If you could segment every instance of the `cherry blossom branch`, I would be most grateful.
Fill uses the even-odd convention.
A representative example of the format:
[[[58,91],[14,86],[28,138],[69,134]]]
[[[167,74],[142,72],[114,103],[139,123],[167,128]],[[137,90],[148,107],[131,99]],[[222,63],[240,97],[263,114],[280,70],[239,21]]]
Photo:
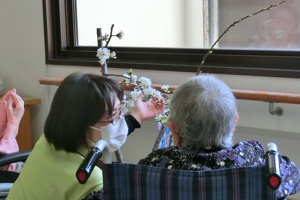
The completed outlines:
[[[120,77],[127,78],[127,79],[129,78],[123,75],[111,74],[106,74],[106,76],[111,76]]]
[[[198,76],[201,72],[201,69],[205,61],[208,56],[208,55],[212,53],[214,47],[220,40],[229,30],[231,28],[242,21],[248,18],[258,14],[265,11],[270,10],[275,7],[280,5],[286,2],[287,1],[282,1],[282,2],[275,4],[270,5],[268,8],[264,8],[252,14],[248,15],[244,17],[239,20],[235,21],[230,25],[227,28],[217,39],[211,47],[207,52],[203,58],[200,65],[198,65],[197,72],[196,76],[197,74]]]
[[[112,24],[111,29],[108,40],[107,41],[105,47],[107,47],[113,35],[112,36],[114,25],[115,24]]]

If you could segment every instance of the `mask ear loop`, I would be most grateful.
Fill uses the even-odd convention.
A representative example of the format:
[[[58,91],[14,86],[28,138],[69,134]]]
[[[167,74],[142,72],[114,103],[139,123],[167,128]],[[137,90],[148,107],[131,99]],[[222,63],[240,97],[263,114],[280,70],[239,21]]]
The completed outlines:
[[[92,126],[88,126],[91,128],[95,130],[102,131],[98,128],[96,128]]]
[[[96,143],[86,138],[86,140],[92,144],[94,147]],[[88,126],[91,128],[95,130],[96,130],[100,131],[101,134],[101,131],[101,130],[92,126]],[[101,135],[101,136],[102,136],[103,135]]]
[[[87,141],[91,143],[93,147],[94,147],[96,143],[95,143],[90,140],[86,138]]]

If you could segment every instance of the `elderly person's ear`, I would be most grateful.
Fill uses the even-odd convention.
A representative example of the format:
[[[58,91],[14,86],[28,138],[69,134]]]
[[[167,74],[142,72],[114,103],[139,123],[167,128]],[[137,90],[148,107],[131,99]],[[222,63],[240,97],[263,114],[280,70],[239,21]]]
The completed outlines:
[[[236,132],[235,131],[236,126],[238,119],[239,121],[239,117],[238,113],[236,113],[235,120],[234,124],[235,122],[234,127],[232,133]]]
[[[181,136],[179,136],[178,130],[178,126],[171,121],[173,120],[168,119],[167,124],[167,125],[171,131],[172,132],[172,136],[174,139],[174,144],[177,146],[182,144],[182,140]]]

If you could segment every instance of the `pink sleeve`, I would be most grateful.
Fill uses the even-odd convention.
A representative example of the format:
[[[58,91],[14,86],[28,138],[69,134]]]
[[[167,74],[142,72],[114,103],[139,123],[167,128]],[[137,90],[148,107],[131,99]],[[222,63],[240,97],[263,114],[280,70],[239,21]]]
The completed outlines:
[[[4,134],[0,140],[0,154],[5,154],[12,153],[20,151],[19,150],[18,144],[15,138],[15,137],[12,136],[8,134]],[[10,164],[7,170],[12,171],[16,170],[15,169],[15,164]],[[1,166],[0,168],[1,170]]]

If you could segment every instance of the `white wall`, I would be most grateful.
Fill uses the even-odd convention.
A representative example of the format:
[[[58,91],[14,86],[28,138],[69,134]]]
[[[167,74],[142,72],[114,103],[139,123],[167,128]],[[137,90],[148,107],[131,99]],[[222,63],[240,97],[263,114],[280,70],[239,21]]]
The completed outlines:
[[[44,29],[43,24],[43,18],[42,1],[34,0],[19,1],[17,0],[1,0],[0,5],[0,76],[4,81],[6,91],[16,87],[18,93],[22,96],[34,97],[41,98],[42,104],[34,106],[32,108],[33,132],[35,141],[37,139],[43,128],[43,122],[46,116],[48,109],[48,103],[47,88],[39,84],[39,78],[47,75],[47,67],[45,64]]]
[[[62,78],[75,71],[88,71],[96,73],[100,73],[100,68],[86,68],[71,66],[49,66],[45,64],[43,23],[42,1],[38,0],[28,0],[24,1],[14,0],[0,0],[0,76],[5,82],[5,90],[16,88],[19,95],[41,98],[42,104],[32,107],[33,129],[34,142],[43,132],[43,125],[49,109],[49,105],[57,86],[48,86],[39,84],[39,78],[47,76],[52,77]],[[253,139],[260,140],[265,145],[271,141],[275,141],[278,145],[281,154],[287,155],[300,166],[300,157],[296,154],[299,152],[300,110],[300,105],[284,104],[275,104],[275,106],[281,106],[284,111],[283,116],[279,117],[270,115],[268,109],[268,103],[264,102],[256,102],[252,101],[238,100],[238,107],[240,118],[235,135],[235,141]],[[228,75],[215,75],[234,89],[240,89],[295,93],[300,93],[299,79],[277,78],[244,76]],[[151,150],[157,135],[157,123],[153,120],[148,120],[142,124],[142,128],[134,132],[128,139],[126,143],[122,148],[123,155],[126,162],[136,163],[141,158],[147,155]],[[152,83],[163,84],[178,85],[195,73],[168,72],[160,71],[133,70],[139,76],[146,76],[152,79]],[[122,74],[126,71],[122,69],[109,69],[110,73]]]

